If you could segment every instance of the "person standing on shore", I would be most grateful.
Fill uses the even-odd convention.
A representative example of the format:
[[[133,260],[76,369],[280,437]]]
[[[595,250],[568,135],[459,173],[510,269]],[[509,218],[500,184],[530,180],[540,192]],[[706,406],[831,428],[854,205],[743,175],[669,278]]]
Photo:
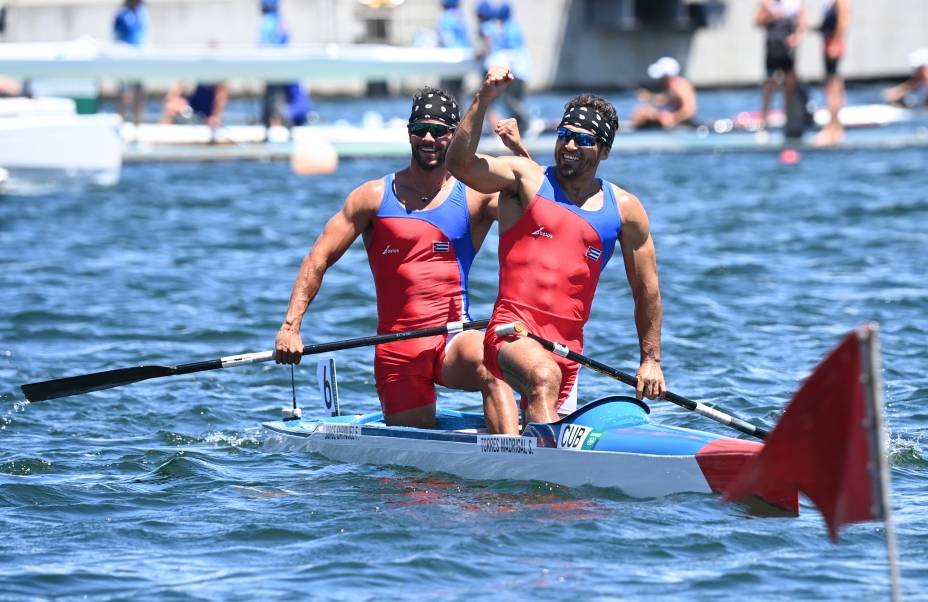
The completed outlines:
[[[755,24],[766,30],[765,53],[766,79],[762,88],[762,106],[761,113],[763,128],[767,128],[767,120],[773,96],[782,78],[785,111],[789,114],[790,105],[797,100],[798,93],[798,83],[795,68],[795,52],[806,30],[806,15],[802,0],[760,0],[755,15]]]
[[[845,101],[844,81],[838,72],[838,64],[846,50],[846,34],[850,19],[850,0],[826,0],[825,12],[821,28],[822,33],[825,71],[824,90],[830,117],[829,121],[816,136],[815,143],[822,146],[833,145],[842,142],[844,135],[844,129],[839,117]]]
[[[513,15],[510,2],[502,1],[497,9],[497,18],[500,30],[499,45],[488,58],[490,64],[508,67],[515,78],[501,96],[501,101],[508,111],[511,117],[515,118],[519,129],[524,132],[529,132],[531,116],[524,102],[527,81],[532,77],[532,67],[526,44],[526,39],[522,28]]]
[[[443,48],[470,49],[472,46],[466,22],[466,16],[460,8],[460,0],[441,0],[442,8],[437,30],[439,46]],[[458,98],[463,90],[463,76],[440,79],[439,87],[448,91],[453,97]]]
[[[271,126],[283,126],[289,128],[306,124],[311,108],[311,101],[309,95],[300,82],[289,82],[287,83],[266,83],[262,106],[262,115],[261,120],[266,130],[266,136]],[[278,0],[261,0],[260,5],[262,14],[259,33],[259,46],[285,46],[289,44],[290,30],[280,13]]]
[[[147,7],[142,0],[124,0],[123,4],[116,14],[113,25],[114,40],[140,48],[148,44],[149,26],[150,19]],[[141,123],[144,113],[145,96],[142,81],[123,82],[119,93],[118,110],[123,119],[127,119],[130,105],[132,108],[133,122],[137,126]]]

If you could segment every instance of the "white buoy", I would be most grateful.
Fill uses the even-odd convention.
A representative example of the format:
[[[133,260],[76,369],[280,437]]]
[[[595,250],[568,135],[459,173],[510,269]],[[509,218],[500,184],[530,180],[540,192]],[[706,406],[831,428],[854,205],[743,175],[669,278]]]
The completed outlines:
[[[292,171],[299,175],[317,175],[332,174],[338,167],[338,158],[337,153],[331,143],[313,127],[304,127],[294,130],[292,150],[290,163]]]

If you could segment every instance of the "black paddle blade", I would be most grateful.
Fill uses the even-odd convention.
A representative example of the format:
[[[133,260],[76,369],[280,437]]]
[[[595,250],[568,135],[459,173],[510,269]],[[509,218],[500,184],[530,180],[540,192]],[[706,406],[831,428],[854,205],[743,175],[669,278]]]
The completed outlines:
[[[78,376],[61,378],[52,380],[21,385],[21,389],[30,402],[40,401],[75,395],[129,384],[152,378],[174,375],[177,368],[165,366],[139,366],[137,367],[117,369]]]

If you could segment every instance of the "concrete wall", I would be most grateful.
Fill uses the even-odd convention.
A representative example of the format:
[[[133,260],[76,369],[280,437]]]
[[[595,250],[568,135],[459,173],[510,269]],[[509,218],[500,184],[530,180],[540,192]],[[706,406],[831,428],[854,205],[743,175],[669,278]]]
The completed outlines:
[[[763,32],[752,25],[755,0],[724,0],[725,11],[718,23],[703,29],[663,26],[618,27],[601,18],[627,0],[513,0],[514,14],[524,27],[536,73],[531,87],[597,88],[634,87],[644,80],[646,66],[661,55],[676,56],[697,86],[756,84],[763,77]],[[281,0],[281,9],[292,27],[292,44],[347,43],[368,40],[382,31],[386,42],[400,44],[427,41],[441,9],[438,0],[407,0],[392,8],[371,8],[358,0]],[[906,54],[916,47],[928,46],[928,0],[853,0],[848,53],[841,69],[847,78],[899,77],[907,72]],[[212,41],[227,46],[247,46],[255,43],[259,19],[258,0],[148,0],[152,19],[151,44],[161,47],[203,46]],[[4,0],[8,10],[8,30],[0,40],[12,42],[69,40],[86,35],[101,39],[111,38],[111,22],[120,0]],[[813,30],[800,48],[798,70],[805,79],[822,77],[821,37]],[[363,92],[365,82],[331,84],[312,82],[315,92]],[[821,20],[821,2],[806,0],[812,26]],[[472,16],[477,0],[462,0],[462,9]],[[394,82],[394,87],[414,88],[423,82]],[[256,82],[237,82],[246,89]],[[638,0],[657,3],[673,0]]]

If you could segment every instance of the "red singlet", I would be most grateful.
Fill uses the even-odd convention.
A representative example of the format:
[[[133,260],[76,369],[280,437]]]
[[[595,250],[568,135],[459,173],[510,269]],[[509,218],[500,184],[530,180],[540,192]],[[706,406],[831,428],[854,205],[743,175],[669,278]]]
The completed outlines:
[[[583,327],[588,319],[600,273],[612,255],[621,227],[621,221],[612,185],[600,181],[604,193],[602,207],[594,211],[584,210],[574,205],[560,190],[553,166],[546,169],[544,182],[522,216],[500,239],[500,288],[490,325],[487,329],[484,344],[484,364],[498,378],[503,378],[497,359],[501,346],[510,338],[499,339],[494,332],[496,326],[516,321],[523,321],[531,331],[545,338],[563,343],[574,351],[581,352],[583,344]],[[579,365],[558,355],[554,357],[562,371],[562,380],[557,407],[562,405],[575,385]]]
[[[437,326],[454,321],[468,320],[467,278],[475,252],[472,241],[465,186],[458,181],[448,198],[435,208],[421,211],[410,211],[396,198],[393,173],[384,177],[384,193],[367,247],[367,253],[377,292],[378,333],[385,333]],[[434,403],[436,397],[434,383],[441,384],[441,369],[445,354],[446,336],[439,336],[395,342],[378,346],[375,353],[375,379],[384,414],[389,414]]]

